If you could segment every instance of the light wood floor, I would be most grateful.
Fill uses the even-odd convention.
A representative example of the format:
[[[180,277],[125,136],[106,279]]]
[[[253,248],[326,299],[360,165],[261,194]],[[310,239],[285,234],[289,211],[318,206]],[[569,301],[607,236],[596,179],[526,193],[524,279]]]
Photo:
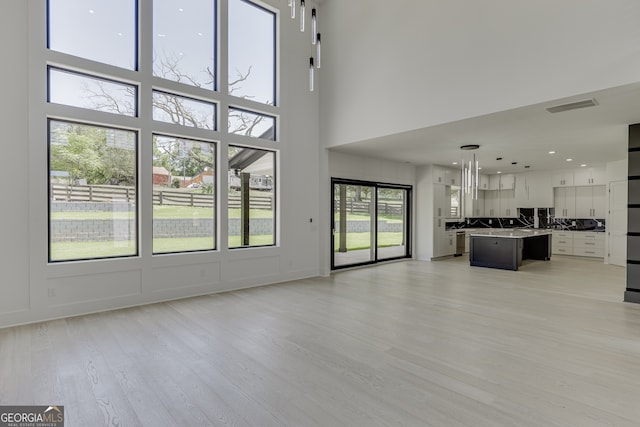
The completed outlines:
[[[551,262],[529,261],[517,272],[469,267],[466,257],[434,262],[403,262],[337,273],[331,276],[0,330],[0,404],[65,404],[68,426],[367,426],[638,426],[640,415],[640,305],[621,303],[624,290],[624,268],[605,265],[600,261],[554,256]]]

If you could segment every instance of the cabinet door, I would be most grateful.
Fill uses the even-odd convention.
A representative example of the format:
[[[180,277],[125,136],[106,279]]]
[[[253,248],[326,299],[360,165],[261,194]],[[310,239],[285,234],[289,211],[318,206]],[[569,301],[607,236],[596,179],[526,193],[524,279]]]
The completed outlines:
[[[606,186],[602,185],[598,185],[593,187],[592,186],[593,196],[593,201],[592,205],[593,213],[592,218],[603,219],[606,217],[607,207]]]
[[[537,208],[550,207],[554,207],[554,196],[551,176],[547,173],[537,172],[527,174],[527,190],[529,205],[527,206],[518,206],[521,207]]]
[[[432,167],[433,179],[433,183],[436,184],[444,184],[445,182],[445,169],[441,167],[434,165]]]
[[[577,186],[598,185],[602,185],[606,183],[606,169],[598,167],[593,168],[582,168],[574,171],[574,185]]]
[[[444,182],[446,185],[459,186],[461,185],[461,170],[457,169],[448,169],[450,168],[446,169],[444,177],[445,177],[445,181]]]
[[[500,188],[500,175],[496,174],[497,175],[490,175],[489,178],[489,189],[492,190],[499,190]]]
[[[565,187],[566,197],[566,210],[568,218],[576,218],[576,187]]]
[[[529,207],[529,196],[528,179],[528,175],[524,174],[515,174],[515,200],[516,206],[525,208]]]
[[[554,188],[554,196],[555,218],[576,218],[576,196],[575,187],[566,187],[562,188]]]
[[[591,184],[594,185],[606,185],[607,181],[606,176],[606,169],[601,167],[595,167],[591,169]]]
[[[487,190],[485,193],[485,206],[484,213],[486,217],[497,217],[499,214],[498,210],[499,210],[499,190]]]
[[[446,207],[447,203],[446,194],[446,189],[444,185],[438,184],[433,184],[434,196],[434,217],[444,217],[446,214]]]
[[[500,217],[507,217],[514,218],[518,216],[516,207],[514,189],[508,190],[502,190],[499,192],[500,196]]]
[[[575,187],[575,206],[576,218],[592,218],[593,208],[593,196],[592,187],[588,186],[582,186],[580,187]]]
[[[483,217],[485,215],[484,212],[484,191],[478,191],[478,198],[474,199],[472,194],[465,194],[464,198],[465,212],[465,218]]]
[[[573,171],[560,171],[555,173],[554,173],[552,177],[552,181],[553,187],[565,187],[574,185],[574,176]]]
[[[490,180],[488,175],[480,174],[479,177],[479,189],[483,190],[487,190],[490,189]]]
[[[514,189],[515,187],[515,176],[512,174],[501,174],[500,177],[500,188],[501,190],[505,190]]]

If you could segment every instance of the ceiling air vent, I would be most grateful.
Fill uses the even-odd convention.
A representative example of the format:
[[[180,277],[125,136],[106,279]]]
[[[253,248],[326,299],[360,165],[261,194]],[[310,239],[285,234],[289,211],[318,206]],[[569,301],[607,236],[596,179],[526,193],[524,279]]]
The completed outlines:
[[[596,106],[599,103],[594,99],[589,99],[587,100],[579,101],[562,105],[547,108],[546,110],[551,113],[555,113],[567,111],[577,109]]]

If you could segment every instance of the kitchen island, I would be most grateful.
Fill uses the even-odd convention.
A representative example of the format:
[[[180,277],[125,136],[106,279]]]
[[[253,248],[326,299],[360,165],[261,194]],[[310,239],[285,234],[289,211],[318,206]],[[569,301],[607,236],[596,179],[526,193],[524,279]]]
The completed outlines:
[[[551,231],[537,230],[521,229],[523,230],[495,231],[480,231],[470,234],[469,249],[470,266],[477,266],[502,269],[517,270],[523,259],[550,260],[551,256]]]

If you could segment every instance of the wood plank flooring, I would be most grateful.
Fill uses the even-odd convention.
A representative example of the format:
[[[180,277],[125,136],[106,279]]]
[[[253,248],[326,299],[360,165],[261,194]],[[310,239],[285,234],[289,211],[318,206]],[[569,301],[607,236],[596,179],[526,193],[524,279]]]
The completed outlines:
[[[0,404],[65,404],[67,426],[587,426],[637,426],[640,422],[640,305],[622,303],[626,270],[593,260],[554,256],[551,262],[527,261],[518,272],[469,267],[467,257],[431,262],[401,262],[337,273],[327,278],[317,278],[0,330]]]

